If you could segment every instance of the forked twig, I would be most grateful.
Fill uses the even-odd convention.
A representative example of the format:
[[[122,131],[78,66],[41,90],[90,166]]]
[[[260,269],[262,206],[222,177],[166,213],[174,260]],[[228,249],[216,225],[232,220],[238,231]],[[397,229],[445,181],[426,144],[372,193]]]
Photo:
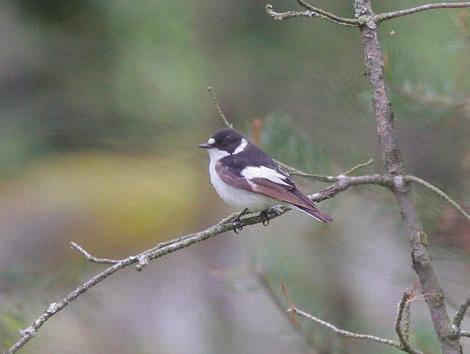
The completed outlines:
[[[330,330],[339,335],[351,338],[366,340],[395,347],[396,348],[411,354],[423,354],[422,352],[414,348],[405,340],[403,336],[400,338],[400,342],[377,336],[368,334],[364,334],[352,332],[339,328],[332,324],[310,314],[300,309],[294,305],[288,295],[287,288],[283,282],[281,283],[282,292],[288,304],[288,308],[287,311],[292,315],[297,315],[313,321]],[[406,303],[407,299],[400,302],[398,317],[395,325],[399,322],[400,332],[401,333],[401,325],[404,312],[406,308]]]

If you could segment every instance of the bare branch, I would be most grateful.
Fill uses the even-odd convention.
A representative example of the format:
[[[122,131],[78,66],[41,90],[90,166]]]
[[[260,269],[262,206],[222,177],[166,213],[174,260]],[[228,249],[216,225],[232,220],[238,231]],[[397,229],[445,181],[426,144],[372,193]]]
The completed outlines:
[[[406,289],[403,294],[402,298],[398,306],[398,311],[396,321],[394,326],[398,337],[401,344],[400,349],[408,353],[413,354],[422,354],[422,352],[412,347],[409,341],[409,326],[410,304],[410,300],[412,296],[412,292]]]
[[[324,10],[315,7],[301,0],[298,0],[299,4],[308,9],[307,11],[297,11],[275,12],[271,4],[267,4],[265,8],[267,14],[271,16],[275,20],[283,20],[291,18],[300,17],[318,17],[344,26],[353,27],[358,27],[362,22],[358,19],[346,18],[340,17]]]
[[[461,330],[460,332],[460,336],[463,337],[470,337],[470,331]]]
[[[213,90],[210,85],[208,88],[208,90],[209,94],[214,104],[215,105],[219,115],[222,120],[227,127],[232,128],[233,126],[228,120],[224,114],[222,110],[214,93],[213,94]]]
[[[296,314],[313,321],[333,331],[335,333],[347,337],[367,340],[375,342],[392,346],[401,350],[403,350],[401,346],[398,342],[388,339],[372,335],[356,333],[337,328],[337,327],[310,314],[303,311],[294,306],[292,306],[287,310],[291,313]]]
[[[98,258],[93,256],[83,248],[74,242],[70,243],[71,248],[79,252],[87,259],[91,262],[95,263],[104,264],[115,264],[120,262],[120,260],[111,259],[103,258]]]
[[[296,315],[296,314],[313,321],[331,330],[335,333],[343,336],[358,339],[362,339],[392,346],[396,348],[411,354],[423,354],[422,352],[412,347],[411,346],[402,331],[403,316],[409,309],[409,300],[412,293],[406,290],[399,305],[399,309],[395,326],[396,331],[400,338],[400,342],[377,336],[352,332],[340,329],[332,324],[301,310],[294,305],[288,294],[287,288],[281,280],[281,287],[283,295],[289,307],[287,311],[292,315]],[[293,320],[295,320],[294,316]]]
[[[465,314],[470,306],[470,295],[462,305],[461,304],[457,312],[452,321],[454,325],[460,332],[461,326],[461,324],[465,315]],[[462,333],[459,334],[462,335]]]
[[[413,268],[418,276],[422,294],[432,294],[426,301],[437,337],[440,343],[443,353],[448,354],[461,354],[461,348],[458,338],[451,338],[454,333],[444,300],[444,294],[433,266],[429,251],[422,239],[424,231],[416,210],[408,183],[397,183],[392,190],[401,213],[402,219],[408,238]],[[358,27],[362,36],[365,73],[369,80],[372,93],[372,103],[374,110],[379,141],[386,174],[394,177],[399,182],[406,174],[404,163],[398,141],[397,132],[394,126],[394,116],[385,81],[383,53],[380,42],[377,27],[374,23]],[[371,6],[371,0],[354,0],[355,15],[359,18],[372,18],[373,22],[379,22]],[[419,10],[404,11],[402,15],[416,12]],[[390,14],[382,17],[382,19],[390,18]]]
[[[342,25],[353,27],[359,26],[362,23],[358,19],[348,18],[341,17],[329,12],[319,8],[315,7],[303,0],[297,0],[299,5],[315,13],[317,16],[335,23]]]
[[[468,220],[470,221],[470,215],[456,202],[445,193],[439,189],[428,182],[418,177],[410,175],[408,175],[404,177],[405,181],[410,182],[415,182],[422,185],[435,193],[450,204],[451,205]]]
[[[413,8],[383,13],[374,16],[374,21],[377,23],[399,17],[412,14],[423,11],[435,9],[444,9],[459,8],[463,8],[470,7],[470,2],[459,2],[455,3],[451,2],[445,2],[441,3],[428,4],[419,6]]]
[[[316,15],[311,11],[292,11],[280,12],[275,12],[271,4],[267,4],[265,8],[266,13],[271,16],[274,20],[283,20],[291,18],[300,17],[313,17]]]
[[[342,177],[347,176],[360,169],[368,166],[373,163],[373,159],[369,159],[367,162],[359,164],[344,172],[337,176],[329,176],[307,173],[302,171],[281,162],[276,161],[280,167],[287,171],[290,175],[294,175],[309,178],[320,181],[329,183],[336,182]]]
[[[361,163],[342,173],[342,175],[350,175],[357,171],[358,170],[362,168],[364,168],[370,166],[374,161],[371,157],[367,162]]]
[[[34,321],[31,326],[21,331],[21,338],[9,349],[5,353],[10,354],[14,353],[27,343],[31,338],[35,336],[42,325],[53,316],[67,306],[74,300],[94,286],[106,279],[116,272],[133,264],[136,264],[136,269],[141,270],[152,260],[159,258],[194,244],[213,237],[241,226],[247,226],[262,223],[267,219],[271,219],[276,218],[291,209],[284,206],[274,206],[266,211],[266,215],[256,215],[243,218],[238,222],[235,220],[240,216],[240,212],[236,212],[222,220],[218,223],[200,232],[183,236],[170,241],[163,242],[158,244],[154,247],[139,254],[135,255],[119,260],[102,258],[98,258],[92,255],[82,247],[75,243],[71,243],[71,247],[79,252],[87,259],[91,262],[112,265],[103,271],[97,274],[65,296],[63,299],[56,303],[52,303],[45,312]],[[331,198],[352,186],[370,184],[382,184],[386,182],[391,183],[389,177],[376,174],[375,175],[353,176],[343,176],[335,183],[322,189],[318,192],[309,196],[313,202],[319,202]]]

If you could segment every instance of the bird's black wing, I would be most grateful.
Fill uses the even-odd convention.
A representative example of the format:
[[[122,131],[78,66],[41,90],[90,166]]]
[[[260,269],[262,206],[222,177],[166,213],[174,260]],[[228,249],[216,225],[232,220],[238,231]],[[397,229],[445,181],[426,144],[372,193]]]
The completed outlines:
[[[252,145],[249,149],[237,154],[224,157],[215,165],[216,172],[223,181],[229,185],[248,191],[252,192],[283,202],[291,204],[320,221],[327,222],[332,220],[329,216],[320,211],[311,200],[298,189],[287,173],[280,169],[277,163],[273,161],[270,157],[257,147]]]

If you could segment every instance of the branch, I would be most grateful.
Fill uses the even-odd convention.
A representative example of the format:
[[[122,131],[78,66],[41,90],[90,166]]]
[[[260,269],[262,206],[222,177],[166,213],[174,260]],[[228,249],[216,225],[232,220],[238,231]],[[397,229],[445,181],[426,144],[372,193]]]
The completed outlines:
[[[74,242],[70,243],[71,248],[79,252],[86,258],[91,262],[101,264],[116,264],[120,262],[120,260],[103,258],[98,258],[94,256],[93,256],[83,248]]]
[[[463,8],[470,7],[470,2],[449,3],[445,2],[443,3],[439,3],[429,4],[418,6],[413,8],[383,13],[374,16],[374,22],[379,23],[383,21],[388,20],[399,17],[412,14],[423,11],[434,9],[442,9],[459,8]]]
[[[289,314],[290,313],[296,314],[313,321],[331,330],[335,333],[342,336],[359,339],[363,339],[375,342],[392,346],[398,349],[403,350],[398,342],[388,339],[372,335],[355,333],[340,329],[335,326],[312,315],[301,310],[294,306],[291,306],[288,310]]]
[[[289,174],[309,178],[320,181],[330,183],[337,182],[342,178],[353,173],[362,168],[365,168],[373,163],[373,159],[369,159],[368,161],[357,165],[337,176],[330,176],[307,173],[279,161],[274,160],[278,165],[286,170]],[[437,194],[442,198],[448,202],[468,220],[470,220],[470,215],[456,202],[445,193],[431,184],[415,176],[408,175],[403,178],[408,182],[415,182],[424,186]],[[226,118],[211,87],[209,85],[208,90],[210,95],[219,113],[219,115],[227,127],[233,128]],[[390,183],[390,179],[382,179],[378,184],[387,187],[392,187],[395,183]],[[299,2],[303,2],[302,0],[298,0]]]
[[[459,332],[460,330],[460,335],[463,335],[461,329],[461,324],[465,315],[465,314],[470,306],[470,295],[466,300],[459,308],[456,314],[453,319],[452,324],[456,327]]]
[[[111,265],[103,271],[97,274],[68,294],[59,302],[50,304],[47,310],[34,321],[31,326],[21,331],[21,338],[9,349],[4,353],[9,354],[14,353],[27,343],[37,332],[47,320],[63,309],[81,295],[116,272],[131,265],[136,264],[136,269],[140,271],[152,260],[159,258],[194,244],[213,237],[228,231],[234,230],[238,227],[242,227],[262,223],[268,218],[268,220],[275,218],[287,212],[291,208],[283,206],[274,206],[266,211],[265,215],[258,215],[246,217],[237,221],[241,213],[236,212],[222,220],[217,224],[197,233],[187,235],[165,242],[160,243],[150,249],[120,260],[95,257],[76,243],[72,242],[71,247],[79,252],[90,262]],[[352,186],[368,184],[375,184],[392,183],[389,177],[376,174],[375,175],[351,176],[338,176],[337,182],[309,196],[313,202],[318,202],[332,198]]]
[[[224,114],[210,85],[208,88],[208,90],[209,94],[217,110],[220,117],[227,127],[232,128],[233,128],[233,126],[228,120]]]
[[[410,182],[415,182],[422,185],[435,193],[450,204],[468,220],[470,221],[470,215],[456,202],[445,193],[439,189],[428,182],[422,179],[415,176],[409,175],[408,175],[404,177],[405,181]]]
[[[267,4],[265,8],[266,12],[275,20],[283,20],[298,17],[318,17],[344,26],[353,27],[359,27],[367,24],[368,27],[375,28],[377,24],[387,20],[428,10],[435,9],[464,8],[470,7],[470,2],[448,3],[447,2],[443,3],[427,4],[408,9],[387,12],[375,15],[365,15],[361,12],[357,12],[356,18],[349,18],[341,17],[317,7],[311,5],[303,0],[296,0],[303,7],[307,9],[306,11],[297,11],[275,12],[271,4]]]
[[[406,290],[399,305],[399,309],[395,326],[400,339],[400,342],[377,336],[352,332],[341,329],[332,324],[303,311],[295,306],[290,299],[288,295],[286,287],[282,281],[281,284],[282,292],[289,306],[288,311],[292,316],[296,314],[315,322],[339,335],[351,338],[368,340],[374,342],[391,346],[411,354],[423,354],[422,352],[412,347],[411,346],[402,331],[402,324],[403,314],[409,309],[409,305],[408,301],[412,294]]]
[[[413,293],[407,289],[406,289],[403,294],[402,298],[398,306],[398,311],[397,316],[394,327],[398,337],[401,344],[400,349],[408,353],[413,354],[423,354],[422,352],[412,347],[409,341],[409,337],[410,313],[410,301],[413,295]]]
[[[402,324],[403,320],[403,316],[409,309],[409,301],[411,294],[405,291],[402,300],[399,305],[399,309],[395,326],[400,342],[389,339],[376,336],[369,334],[364,334],[347,331],[339,328],[330,323],[323,320],[299,309],[295,305],[291,305],[287,311],[292,314],[296,314],[313,321],[331,330],[335,333],[342,336],[359,339],[363,339],[377,343],[389,345],[410,354],[423,354],[423,352],[412,347],[408,341],[407,336],[403,331]]]
[[[299,4],[307,9],[306,11],[299,11],[275,12],[271,4],[267,4],[265,8],[267,14],[275,20],[283,20],[291,18],[300,17],[318,17],[344,26],[353,27],[357,27],[362,23],[359,19],[347,18],[340,17],[336,15],[311,5],[302,0],[297,0]]]
[[[313,179],[319,181],[332,183],[333,182],[337,182],[341,176],[347,176],[353,173],[362,168],[365,168],[373,163],[373,159],[369,159],[367,162],[361,163],[344,172],[337,176],[329,176],[313,174],[307,173],[290,166],[278,161],[275,161],[291,175],[295,175]]]
[[[444,294],[433,266],[430,254],[422,237],[424,231],[416,210],[408,183],[402,183],[406,172],[400,148],[398,142],[397,132],[394,126],[394,116],[385,81],[383,52],[380,44],[377,26],[368,25],[359,27],[362,37],[365,72],[370,84],[372,93],[372,103],[374,110],[379,141],[386,174],[394,177],[396,185],[392,190],[399,207],[409,244],[413,268],[419,278],[422,294],[434,294],[428,297],[426,301],[436,334],[444,354],[461,354],[461,347],[458,338],[452,338],[454,331],[444,300]],[[354,0],[355,13],[357,17],[372,18],[377,22],[370,0]]]

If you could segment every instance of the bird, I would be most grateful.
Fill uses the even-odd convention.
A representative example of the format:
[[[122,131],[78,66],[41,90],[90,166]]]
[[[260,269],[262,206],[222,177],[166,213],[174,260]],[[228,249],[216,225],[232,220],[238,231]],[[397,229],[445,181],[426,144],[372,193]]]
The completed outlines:
[[[209,155],[209,172],[211,183],[220,197],[227,203],[237,208],[243,209],[242,215],[246,212],[262,212],[267,219],[266,210],[272,206],[281,204],[290,206],[321,222],[327,223],[333,220],[330,216],[318,209],[312,201],[303,192],[299,190],[295,183],[285,171],[266,153],[250,141],[240,132],[232,128],[224,128],[218,130],[204,143],[197,146],[207,150]]]

